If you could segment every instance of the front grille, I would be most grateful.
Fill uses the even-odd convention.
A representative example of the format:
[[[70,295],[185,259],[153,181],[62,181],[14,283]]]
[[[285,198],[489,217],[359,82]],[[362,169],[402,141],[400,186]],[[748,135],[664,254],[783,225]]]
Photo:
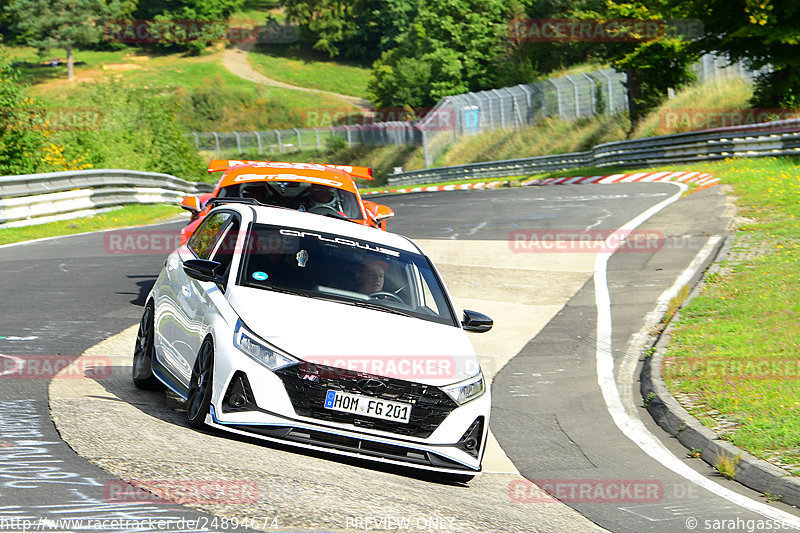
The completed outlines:
[[[359,428],[388,432],[398,435],[422,438],[427,438],[458,405],[438,387],[319,365],[303,364],[278,370],[276,373],[283,382],[297,415],[318,420],[352,425]],[[406,402],[413,405],[410,415],[410,420],[407,424],[330,410],[323,407],[327,390],[335,390],[392,401]],[[379,380],[387,387],[378,395],[366,395],[358,388],[358,381],[365,379]]]

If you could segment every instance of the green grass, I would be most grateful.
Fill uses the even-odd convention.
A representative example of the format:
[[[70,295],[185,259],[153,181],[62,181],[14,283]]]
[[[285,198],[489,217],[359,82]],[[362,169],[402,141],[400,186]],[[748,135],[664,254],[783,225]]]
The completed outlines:
[[[92,106],[88,96],[92,84],[114,80],[136,87],[171,93],[188,100],[192,98],[192,92],[213,87],[218,89],[224,110],[220,119],[198,123],[196,116],[187,122],[187,128],[205,131],[247,131],[277,128],[306,127],[306,109],[339,109],[347,111],[356,111],[355,107],[335,97],[282,88],[264,86],[235,76],[222,65],[221,51],[195,56],[174,53],[166,54],[147,54],[131,49],[110,52],[100,51],[76,51],[76,81],[71,83],[66,80],[66,66],[52,68],[39,65],[35,49],[23,47],[8,47],[19,68],[22,81],[31,84],[29,92],[49,107],[67,106],[84,107]],[[225,93],[246,93],[252,95],[250,105],[237,105],[237,98],[230,98],[232,105],[224,105]],[[58,57],[58,51],[51,51],[46,57]]]
[[[739,228],[733,250],[743,247],[743,238],[747,237],[748,247],[757,246],[764,254],[729,265],[729,274],[712,276],[701,294],[684,308],[674,331],[666,358],[665,378],[671,391],[692,394],[696,399],[688,409],[709,427],[722,417],[737,424],[736,429],[723,437],[759,457],[794,465],[794,475],[800,475],[800,344],[797,322],[800,308],[800,161],[793,159],[760,158],[693,166],[693,170],[711,171],[734,188],[740,215],[752,220]]]
[[[468,163],[582,151],[587,150],[598,144],[620,140],[624,140],[629,123],[626,117],[599,117],[569,122],[554,118],[545,119],[535,126],[519,130],[508,131],[500,129],[469,137],[464,137],[445,151],[437,160],[437,166],[448,166]]]
[[[88,217],[16,228],[0,228],[0,245],[48,237],[60,236],[114,228],[149,224],[164,221],[174,217],[185,211],[175,205],[129,205],[107,212]]]
[[[20,81],[30,84],[38,84],[50,81],[62,80],[66,81],[68,67],[64,64],[55,67],[46,66],[46,61],[55,58],[59,58],[66,63],[66,52],[62,49],[49,50],[43,59],[38,56],[36,49],[30,47],[16,46],[6,46],[16,67],[20,70]],[[96,69],[102,69],[103,64],[116,64],[124,62],[126,56],[131,53],[125,50],[111,51],[90,51],[74,50],[73,55],[76,73]]]
[[[749,108],[749,101],[753,91],[752,84],[744,79],[732,78],[688,87],[678,92],[673,99],[667,101],[655,112],[650,114],[637,125],[631,137],[638,138],[689,131],[689,118],[698,120],[696,129],[703,129],[724,125],[711,123],[712,119],[721,117],[720,110],[741,110]]]
[[[257,47],[249,54],[248,59],[253,69],[270,78],[289,84],[359,97],[366,98],[366,88],[372,71],[366,67],[325,59],[320,56],[303,51],[294,46],[271,44]]]

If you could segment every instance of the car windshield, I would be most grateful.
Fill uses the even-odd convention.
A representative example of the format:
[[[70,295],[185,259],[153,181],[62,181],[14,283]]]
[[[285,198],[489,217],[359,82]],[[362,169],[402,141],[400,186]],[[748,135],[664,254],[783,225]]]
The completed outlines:
[[[239,276],[239,284],[247,287],[293,293],[309,297],[333,300],[350,305],[372,308],[384,312],[404,315],[448,325],[457,325],[452,309],[439,280],[425,256],[373,243],[332,234],[278,226],[255,224],[249,233]]]
[[[349,191],[326,185],[291,181],[260,181],[252,182],[238,183],[222,188],[218,194],[219,198],[252,198],[264,205],[283,207],[293,209],[299,209],[320,214],[336,215],[353,220],[359,220],[363,218],[356,195]]]

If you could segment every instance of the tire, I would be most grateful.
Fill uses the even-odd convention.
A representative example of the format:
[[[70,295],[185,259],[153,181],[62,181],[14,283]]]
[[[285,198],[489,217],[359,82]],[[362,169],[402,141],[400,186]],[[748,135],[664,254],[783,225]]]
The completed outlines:
[[[154,307],[152,301],[146,305],[140,324],[133,357],[132,378],[134,383],[137,388],[147,390],[163,390],[165,386],[154,376],[152,368],[154,353]]]
[[[189,387],[186,411],[187,424],[196,429],[202,429],[205,425],[205,420],[210,408],[213,388],[213,379],[214,357],[213,345],[210,339],[206,339],[201,347],[195,362]]]

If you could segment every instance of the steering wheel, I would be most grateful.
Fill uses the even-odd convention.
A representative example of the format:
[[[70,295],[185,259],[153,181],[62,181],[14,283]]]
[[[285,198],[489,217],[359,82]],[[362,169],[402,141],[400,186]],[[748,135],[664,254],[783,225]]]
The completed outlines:
[[[405,302],[397,295],[393,293],[384,291],[378,291],[369,294],[370,298],[379,299],[387,299],[392,300],[398,303],[404,304]]]
[[[335,209],[329,206],[323,205],[317,205],[310,208],[307,212],[322,215],[347,220],[347,217]]]

